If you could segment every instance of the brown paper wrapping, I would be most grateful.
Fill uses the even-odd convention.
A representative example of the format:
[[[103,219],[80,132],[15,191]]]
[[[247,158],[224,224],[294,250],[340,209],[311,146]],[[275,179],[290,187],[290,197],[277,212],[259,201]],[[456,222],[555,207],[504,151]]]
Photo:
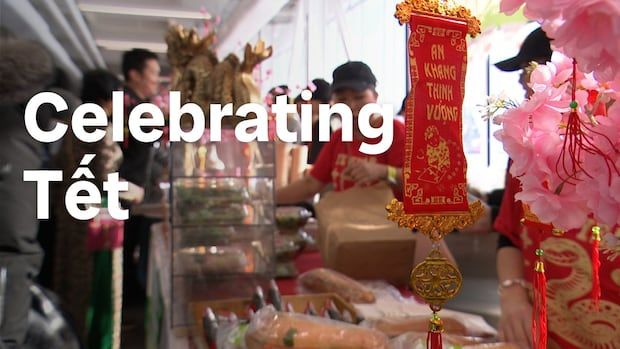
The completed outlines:
[[[394,222],[388,221],[385,217],[385,206],[393,197],[392,191],[387,184],[381,184],[371,187],[357,187],[341,192],[330,192],[315,206],[319,225],[319,245],[323,261],[326,267],[336,270],[356,279],[380,279],[399,285],[407,284],[413,263],[415,251],[415,237],[409,229],[399,228]]]

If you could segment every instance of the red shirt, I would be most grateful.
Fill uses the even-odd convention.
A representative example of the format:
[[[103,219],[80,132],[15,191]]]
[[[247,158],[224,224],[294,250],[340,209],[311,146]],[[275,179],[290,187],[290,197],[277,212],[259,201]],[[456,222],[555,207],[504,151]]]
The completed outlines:
[[[314,178],[326,184],[332,183],[335,191],[345,190],[352,187],[356,184],[348,175],[343,174],[344,170],[347,166],[349,158],[354,157],[364,159],[367,161],[402,168],[404,163],[405,126],[400,122],[393,121],[393,142],[389,149],[384,153],[377,155],[368,155],[360,152],[359,147],[363,141],[354,139],[352,142],[343,142],[342,137],[342,130],[340,129],[332,133],[330,141],[324,145],[310,173]],[[369,144],[374,144],[379,142],[381,138],[364,141]],[[396,198],[402,201],[402,193],[394,191]]]
[[[514,194],[520,190],[520,182],[507,173],[506,187],[499,214],[495,222],[495,229],[509,238],[524,253],[525,279],[531,282],[534,275],[535,251],[539,243],[544,252],[545,273],[547,280],[549,342],[555,342],[562,349],[601,348],[620,348],[620,255],[620,247],[616,246],[614,250],[608,248],[604,241],[601,241],[600,257],[601,265],[599,275],[602,289],[599,313],[591,309],[592,269],[591,255],[592,249],[590,225],[580,230],[567,231],[563,236],[555,236],[551,233],[540,235],[527,232],[520,223],[523,212],[520,202],[514,202]]]

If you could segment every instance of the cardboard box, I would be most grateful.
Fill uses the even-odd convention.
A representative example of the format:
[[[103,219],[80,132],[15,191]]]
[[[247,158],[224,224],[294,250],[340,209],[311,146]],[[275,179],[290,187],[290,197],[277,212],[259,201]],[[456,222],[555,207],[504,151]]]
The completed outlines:
[[[412,268],[416,244],[411,232],[404,232],[400,229],[360,230],[348,227],[340,227],[328,231],[324,262],[325,266],[345,274],[353,278],[361,280],[383,280],[396,285],[407,285]]]
[[[317,214],[319,226],[319,246],[325,267],[341,272],[355,279],[368,280],[383,280],[398,285],[407,285],[413,265],[416,241],[413,233],[408,229],[398,227],[396,223],[387,220],[385,206],[393,197],[391,189],[385,185],[373,186],[375,187],[354,188],[341,192],[330,193],[317,206]]]

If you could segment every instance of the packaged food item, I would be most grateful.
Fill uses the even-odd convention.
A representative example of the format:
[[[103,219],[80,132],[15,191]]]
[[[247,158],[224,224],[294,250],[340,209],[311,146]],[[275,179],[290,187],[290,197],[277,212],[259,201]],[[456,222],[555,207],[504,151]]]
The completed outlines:
[[[353,317],[349,311],[344,309],[342,318],[344,322],[350,323],[354,323]]]
[[[185,272],[193,274],[239,273],[244,272],[248,263],[247,257],[242,249],[232,246],[200,246],[196,247],[190,247],[181,249],[176,253],[179,261],[181,272]]]
[[[205,340],[207,344],[210,349],[216,349],[217,347],[216,340],[217,342],[218,330],[219,326],[217,317],[216,316],[211,308],[207,308],[203,317],[203,332],[205,336]]]
[[[309,219],[312,215],[308,210],[302,207],[290,206],[285,206],[276,208],[276,223],[279,230],[285,233],[296,233],[299,229],[304,227]]]
[[[374,293],[369,288],[341,273],[328,269],[320,268],[306,272],[299,277],[299,282],[302,289],[314,293],[336,293],[348,301],[354,303],[374,303],[376,299]]]
[[[270,282],[270,286],[268,292],[269,301],[270,301],[277,311],[282,311],[283,309],[281,296],[280,291],[275,280],[272,279]]]
[[[246,349],[247,347],[245,343],[245,334],[249,325],[246,320],[239,320],[237,316],[233,313],[231,313],[226,317],[220,320],[220,322],[218,326],[216,346],[217,349]]]
[[[366,320],[361,323],[362,326],[378,330],[390,337],[395,337],[408,332],[426,332],[429,325],[429,316],[425,315],[419,315],[415,316],[394,318],[386,318],[371,320]],[[463,336],[468,335],[466,326],[460,322],[450,317],[440,316],[443,322],[445,333]]]
[[[317,315],[317,311],[316,308],[313,303],[309,302],[308,302],[305,309],[304,314],[308,315],[315,316]]]
[[[442,335],[443,349],[519,349],[519,347],[508,343],[489,343],[488,339],[482,338],[461,336],[444,333]],[[395,349],[427,349],[426,342],[427,332],[409,332],[393,339],[390,343],[390,348]]]
[[[235,322],[234,323],[230,323],[223,325],[218,333],[217,344],[217,349],[246,349],[245,337],[248,326],[248,323]]]
[[[362,325],[378,329],[391,336],[396,336],[409,331],[417,331],[426,332],[428,327],[428,320],[430,317],[428,310],[428,305],[416,301],[412,299],[399,299],[382,296],[381,293],[375,290],[375,293],[378,297],[376,302],[372,304],[358,304],[355,308],[365,320]],[[498,332],[490,325],[481,316],[447,309],[443,309],[439,314],[444,323],[447,333],[463,335],[474,337],[494,338]]]
[[[480,344],[468,345],[461,347],[464,349],[520,349],[517,345],[509,343],[505,343],[501,342],[503,343],[494,343]]]
[[[324,266],[359,280],[385,280],[400,287],[408,284],[416,248],[416,238],[409,229],[399,228],[397,224],[386,219],[385,206],[393,197],[393,192],[386,183],[381,185],[356,187],[343,191],[327,193],[315,207],[319,228],[318,240]],[[364,268],[359,267],[363,262]]]
[[[243,221],[249,213],[249,194],[247,190],[240,182],[227,179],[213,179],[202,182],[187,181],[178,183],[174,192],[176,205],[176,211],[179,216],[179,224],[195,224],[215,221],[219,222],[226,221],[234,222]]]
[[[175,246],[184,247],[200,246],[204,245],[207,240],[215,243],[220,242],[225,245],[232,237],[236,236],[237,233],[234,227],[230,226],[201,226],[199,227],[184,228],[181,230],[177,230],[178,234],[175,235]]]
[[[257,311],[264,307],[266,304],[262,287],[258,286],[257,286],[253,295],[252,300],[252,306],[255,311]]]
[[[329,318],[333,320],[339,321],[343,321],[343,318],[341,314],[338,310],[338,309],[332,300],[331,300],[329,301],[328,301],[325,307],[325,309]]]
[[[388,338],[383,334],[374,330],[317,317],[299,314],[277,312],[273,307],[269,306],[262,309],[256,314],[249,327],[245,338],[248,349],[285,349],[292,348],[315,349],[388,349]]]

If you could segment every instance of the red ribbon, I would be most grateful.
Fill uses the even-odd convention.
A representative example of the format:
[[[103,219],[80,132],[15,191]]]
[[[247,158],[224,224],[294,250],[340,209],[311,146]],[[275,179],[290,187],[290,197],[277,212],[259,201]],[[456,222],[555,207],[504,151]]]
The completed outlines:
[[[532,329],[533,349],[547,349],[547,307],[546,284],[546,279],[542,257],[541,256],[538,262],[537,260],[537,268],[534,280],[534,299],[532,319]]]
[[[599,311],[600,307],[601,289],[599,272],[601,264],[599,253],[600,233],[600,229],[597,225],[592,228],[593,241],[592,245],[592,298],[593,306],[596,311]]]
[[[538,247],[536,251],[538,258],[535,265],[535,273],[533,283],[533,300],[532,323],[531,331],[532,335],[532,349],[547,349],[547,297],[546,292],[547,282],[544,268],[543,251],[540,247],[543,236],[549,234],[553,229],[552,225],[546,224],[539,221],[532,215],[528,207],[524,205],[524,224],[530,232],[533,232],[537,238],[537,243]]]
[[[596,136],[603,139],[613,147],[614,143],[609,137],[595,129],[596,125],[583,121],[577,111],[578,105],[576,100],[577,78],[576,60],[573,60],[573,70],[571,84],[571,95],[572,99],[570,107],[571,109],[567,119],[566,130],[562,149],[556,163],[556,167],[559,177],[566,183],[574,184],[582,179],[579,178],[580,173],[590,178],[595,178],[583,166],[583,152],[599,156],[604,160],[606,165],[609,185],[611,185],[612,171],[620,177],[620,171],[611,157],[604,152],[596,143],[593,137]],[[602,115],[597,113],[606,113],[605,105],[599,101],[599,105],[593,105],[597,108],[594,115]],[[596,101],[599,93],[593,92],[588,95],[588,102]]]
[[[88,222],[86,245],[88,251],[112,250],[123,246],[124,230],[124,221],[114,219],[106,215],[100,215]]]
[[[443,349],[442,342],[442,337],[441,332],[437,332],[429,331],[427,334],[427,346],[425,346],[429,349]]]

